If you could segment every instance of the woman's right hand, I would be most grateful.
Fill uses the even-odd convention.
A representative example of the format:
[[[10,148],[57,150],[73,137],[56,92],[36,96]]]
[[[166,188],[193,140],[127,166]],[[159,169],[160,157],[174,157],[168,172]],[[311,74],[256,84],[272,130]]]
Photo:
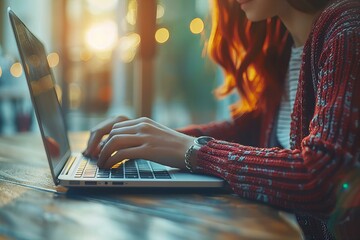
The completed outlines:
[[[125,121],[130,119],[124,116],[115,116],[117,117],[110,118],[104,121],[97,125],[91,130],[90,135],[88,142],[87,147],[82,153],[86,156],[95,157],[99,156],[99,154],[101,150],[104,136],[108,135],[112,129],[114,124],[120,122]]]
[[[125,159],[144,159],[152,161],[175,168],[186,169],[184,158],[185,153],[194,142],[194,137],[181,133],[145,117],[131,119],[121,116],[103,122],[95,127],[91,132],[87,148],[84,152],[84,155],[98,158],[98,167],[105,168],[109,168]]]

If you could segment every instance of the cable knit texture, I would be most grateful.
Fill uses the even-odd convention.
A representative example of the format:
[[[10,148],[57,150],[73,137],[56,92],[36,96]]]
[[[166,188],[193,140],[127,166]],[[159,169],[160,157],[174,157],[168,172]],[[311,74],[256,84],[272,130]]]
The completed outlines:
[[[198,151],[198,164],[202,172],[222,177],[239,196],[289,210],[297,214],[299,222],[307,238],[332,239],[326,228],[324,221],[334,208],[336,203],[336,188],[346,170],[353,167],[356,161],[360,163],[360,2],[355,0],[338,0],[332,2],[320,15],[315,22],[311,33],[304,47],[298,88],[292,117],[290,137],[291,149],[268,148],[274,119],[275,111],[270,110],[261,117],[261,121],[252,121],[252,116],[243,116],[231,122],[215,123],[190,127],[180,131],[194,136],[209,135],[216,138]],[[261,129],[258,135],[257,130],[252,136],[250,129]],[[252,139],[251,146],[246,145],[246,138]]]

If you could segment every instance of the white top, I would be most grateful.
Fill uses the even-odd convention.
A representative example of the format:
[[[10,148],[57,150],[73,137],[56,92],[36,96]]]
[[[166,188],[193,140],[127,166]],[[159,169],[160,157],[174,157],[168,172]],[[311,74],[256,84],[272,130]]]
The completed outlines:
[[[298,84],[302,58],[303,47],[296,48],[292,48],[287,77],[285,84],[285,89],[284,94],[282,98],[278,115],[277,127],[276,132],[276,136],[278,141],[283,148],[290,149],[290,132],[291,114],[293,110]]]

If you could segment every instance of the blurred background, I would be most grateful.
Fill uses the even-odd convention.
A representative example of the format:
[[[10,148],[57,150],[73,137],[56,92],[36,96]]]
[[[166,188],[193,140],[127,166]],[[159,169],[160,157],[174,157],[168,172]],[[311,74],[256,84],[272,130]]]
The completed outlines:
[[[63,108],[69,131],[82,131],[87,130],[108,117],[121,114],[130,117],[148,116],[161,123],[174,128],[229,118],[228,106],[230,99],[216,100],[212,92],[222,81],[222,72],[206,55],[205,47],[211,28],[211,4],[209,0],[148,0],[144,1],[128,0],[0,0],[0,135],[7,135],[29,131],[37,131],[37,125],[14,37],[7,15],[7,8],[10,7],[25,23],[32,32],[44,43],[48,56],[48,61],[56,79],[56,89]]]

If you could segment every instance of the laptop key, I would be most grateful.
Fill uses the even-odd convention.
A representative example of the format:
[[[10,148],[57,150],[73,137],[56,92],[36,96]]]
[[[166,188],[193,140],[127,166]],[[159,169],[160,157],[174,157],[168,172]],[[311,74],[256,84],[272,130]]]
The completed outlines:
[[[108,169],[98,169],[97,176],[99,178],[109,178],[110,176],[110,170]]]
[[[140,178],[145,179],[154,179],[154,176],[152,175],[141,175],[140,173]]]
[[[97,174],[97,176],[95,177],[100,178],[109,178],[110,176],[110,174]]]
[[[128,161],[124,163],[125,174],[125,178],[134,179],[135,179],[139,178],[138,171],[135,164],[135,161]]]
[[[139,178],[138,174],[125,174],[125,178],[134,179],[135,179]]]
[[[125,177],[122,175],[111,175],[111,178],[114,178],[119,179],[117,178],[122,179]]]
[[[124,175],[113,175],[112,173],[111,178],[124,178]]]
[[[89,174],[85,174],[84,173],[83,178],[95,178],[95,173],[87,173]]]
[[[155,178],[160,179],[171,179],[171,177],[169,173],[165,170],[161,171],[154,171]]]
[[[75,174],[75,178],[81,178],[81,176],[82,176],[87,163],[87,159],[82,159]]]
[[[110,172],[111,172],[111,178],[124,178],[124,174],[122,164],[120,167],[116,168],[112,168]]]
[[[172,178],[168,175],[155,175],[155,178],[158,179],[170,179]]]
[[[151,171],[139,171],[140,177],[140,178],[149,179],[153,179],[154,177]]]

